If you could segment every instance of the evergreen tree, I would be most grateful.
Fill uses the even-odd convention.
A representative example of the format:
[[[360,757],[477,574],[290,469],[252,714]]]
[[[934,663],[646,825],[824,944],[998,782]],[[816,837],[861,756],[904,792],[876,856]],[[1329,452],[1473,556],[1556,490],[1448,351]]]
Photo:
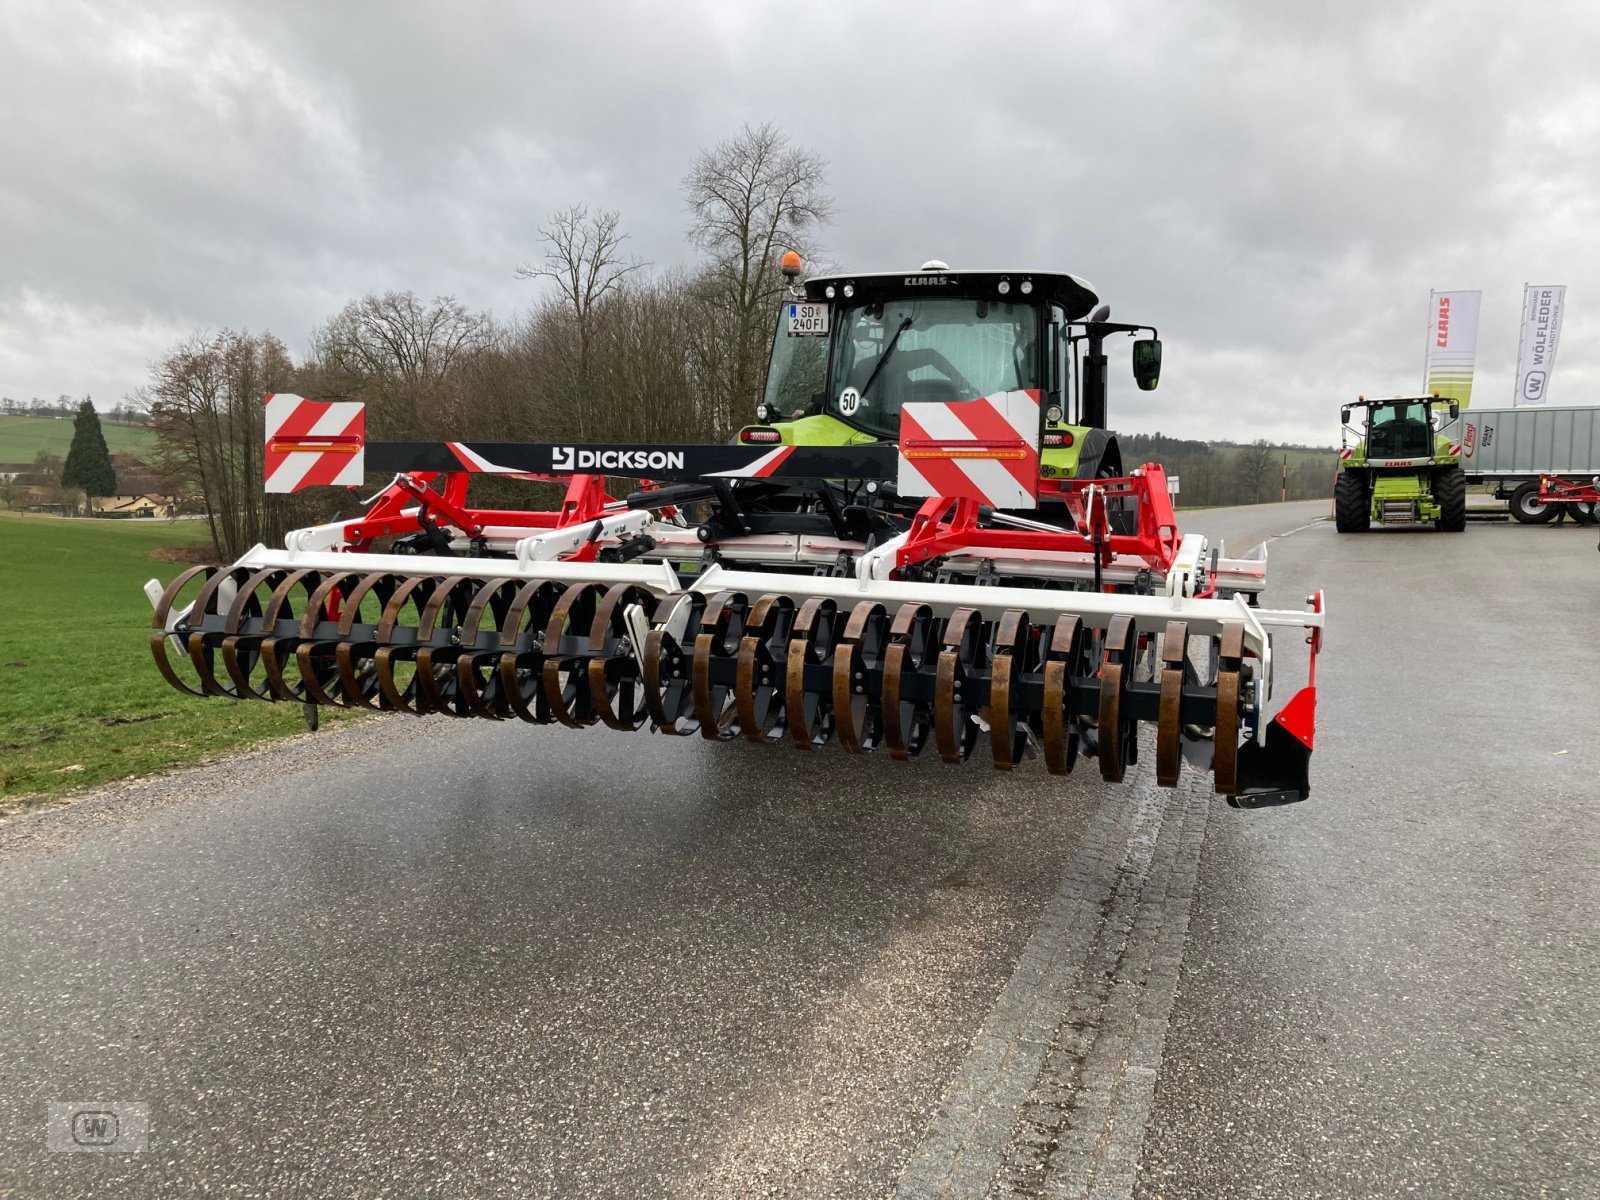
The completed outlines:
[[[79,488],[89,497],[101,497],[116,494],[116,478],[99,419],[90,399],[86,397],[79,406],[71,445],[62,475],[63,485]]]

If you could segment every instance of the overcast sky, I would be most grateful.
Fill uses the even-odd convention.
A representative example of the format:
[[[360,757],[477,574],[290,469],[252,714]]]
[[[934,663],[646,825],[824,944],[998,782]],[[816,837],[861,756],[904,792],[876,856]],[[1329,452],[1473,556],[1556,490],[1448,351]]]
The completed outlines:
[[[664,266],[690,261],[680,182],[697,150],[766,119],[827,160],[838,214],[823,238],[831,260],[848,269],[897,269],[938,256],[953,265],[1066,269],[1093,282],[1119,318],[1159,325],[1167,349],[1161,389],[1139,394],[1119,366],[1110,420],[1117,429],[1213,437],[1335,441],[1338,403],[1352,396],[1419,389],[1429,288],[1483,288],[1476,404],[1509,405],[1523,282],[1569,284],[1569,311],[1549,396],[1554,405],[1600,402],[1600,5],[1580,3],[1090,4],[566,3],[133,3],[3,0],[0,20],[0,395],[92,394],[103,410],[143,381],[149,362],[193,329],[271,329],[301,355],[312,329],[353,297],[390,288],[450,296],[503,316],[528,305],[538,285],[512,277],[551,212],[576,201],[619,210],[636,255]]]

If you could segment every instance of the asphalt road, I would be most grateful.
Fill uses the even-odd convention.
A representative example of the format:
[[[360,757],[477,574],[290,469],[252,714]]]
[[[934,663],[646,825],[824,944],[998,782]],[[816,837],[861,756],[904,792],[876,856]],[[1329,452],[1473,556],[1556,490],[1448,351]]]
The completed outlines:
[[[1321,583],[1332,608],[1310,803],[1243,814],[1188,786],[1105,785],[1090,768],[1058,782],[1034,766],[1017,775],[664,738],[465,722],[385,720],[12,820],[0,836],[0,1196],[409,1196],[1082,1195],[1098,1197],[1592,1196],[1600,1193],[1600,939],[1597,571],[1592,531],[1475,525],[1465,534],[1334,535],[1316,504],[1190,513],[1184,522],[1241,548],[1273,535],[1268,602],[1290,607]],[[49,1153],[46,1104],[60,1100],[148,1103],[150,1148],[140,1155]]]

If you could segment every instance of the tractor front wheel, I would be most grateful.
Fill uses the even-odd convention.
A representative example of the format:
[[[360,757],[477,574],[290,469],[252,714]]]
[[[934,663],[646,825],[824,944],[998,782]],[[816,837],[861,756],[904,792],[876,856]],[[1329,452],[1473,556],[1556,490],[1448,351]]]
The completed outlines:
[[[1440,515],[1435,522],[1435,529],[1446,532],[1461,532],[1465,530],[1466,508],[1466,482],[1464,474],[1458,465],[1439,471],[1434,477],[1434,499],[1440,510]]]
[[[1356,472],[1344,470],[1337,477],[1335,491],[1335,522],[1337,531],[1341,533],[1367,531],[1371,526],[1371,503],[1364,478]]]
[[[1540,502],[1538,497],[1539,485],[1538,481],[1529,481],[1522,484],[1513,491],[1509,501],[1510,512],[1517,521],[1526,524],[1543,524],[1554,520],[1559,514],[1557,506]]]

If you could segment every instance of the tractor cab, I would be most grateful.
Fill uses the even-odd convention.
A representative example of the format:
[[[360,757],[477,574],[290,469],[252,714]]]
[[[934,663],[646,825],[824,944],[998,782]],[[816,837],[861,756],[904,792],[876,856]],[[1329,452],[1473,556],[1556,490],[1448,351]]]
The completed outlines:
[[[1024,389],[1038,396],[1043,416],[1041,473],[1047,476],[1119,475],[1122,467],[1115,441],[1105,430],[1105,337],[1115,333],[1156,332],[1150,327],[1112,324],[1089,283],[1069,274],[1025,271],[955,272],[936,260],[911,273],[832,275],[798,282],[799,256],[785,255],[784,272],[794,281],[776,321],[765,389],[756,414],[762,426],[742,432],[741,440],[801,444],[848,445],[897,439],[902,407],[909,402],[962,402]],[[1154,389],[1159,377],[1160,343],[1153,335],[1134,343],[1134,373],[1142,389]]]

